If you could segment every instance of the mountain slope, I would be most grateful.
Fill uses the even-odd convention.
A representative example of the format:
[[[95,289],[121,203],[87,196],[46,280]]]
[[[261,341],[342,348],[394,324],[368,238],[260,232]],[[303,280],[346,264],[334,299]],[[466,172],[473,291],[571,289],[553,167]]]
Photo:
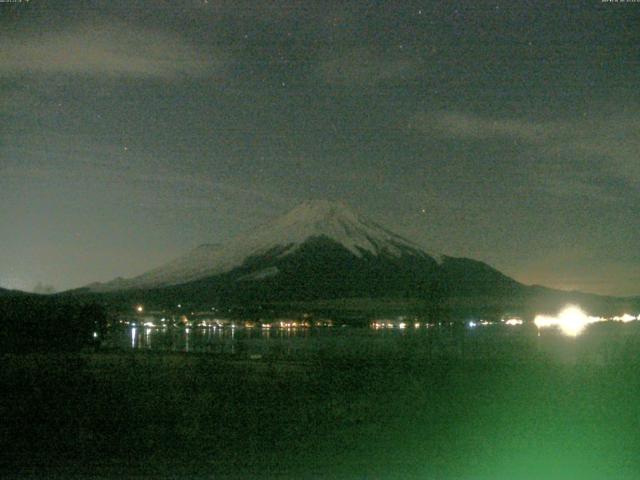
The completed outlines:
[[[141,288],[149,288],[166,285],[181,283],[194,279],[200,278],[202,270],[206,272],[215,261],[220,250],[220,245],[216,244],[203,244],[184,255],[170,262],[165,265],[149,271],[131,279],[117,278],[107,283],[94,283],[87,286],[91,291],[99,292]]]
[[[360,258],[364,255],[399,257],[406,255],[416,257],[428,257],[435,261],[441,261],[442,257],[426,253],[416,244],[355,213],[342,203],[325,201],[305,202],[273,222],[236,238],[226,246],[214,245],[204,245],[163,266],[128,280],[119,279],[103,284],[92,284],[87,287],[93,291],[110,291],[128,289],[153,288],[181,284],[225,273],[240,267],[251,259],[266,257],[280,258],[294,253],[311,238],[326,238],[340,245],[354,256]],[[255,272],[258,276],[253,279],[261,278],[259,272]]]
[[[158,300],[169,295],[179,303],[185,299],[200,301],[213,300],[240,303],[271,301],[303,301],[323,299],[364,297],[371,298],[415,298],[432,301],[438,301],[457,296],[506,296],[518,294],[524,286],[482,263],[467,259],[444,257],[439,262],[427,254],[376,255],[367,251],[357,256],[337,242],[324,236],[317,236],[306,241],[292,253],[283,256],[279,250],[248,259],[243,265],[228,272],[179,285],[155,289]]]
[[[29,293],[18,290],[12,290],[1,288],[0,289],[0,297],[22,296],[32,295]]]

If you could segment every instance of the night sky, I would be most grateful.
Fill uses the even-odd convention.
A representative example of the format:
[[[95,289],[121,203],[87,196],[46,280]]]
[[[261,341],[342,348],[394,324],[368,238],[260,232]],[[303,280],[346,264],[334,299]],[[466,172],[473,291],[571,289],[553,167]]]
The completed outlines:
[[[432,251],[482,260],[522,282],[607,294],[640,295],[640,3],[521,1],[418,2],[230,1],[38,1],[7,3],[0,3],[0,287],[30,290],[49,285],[58,290],[139,274],[201,244],[223,242],[309,199],[338,199]]]

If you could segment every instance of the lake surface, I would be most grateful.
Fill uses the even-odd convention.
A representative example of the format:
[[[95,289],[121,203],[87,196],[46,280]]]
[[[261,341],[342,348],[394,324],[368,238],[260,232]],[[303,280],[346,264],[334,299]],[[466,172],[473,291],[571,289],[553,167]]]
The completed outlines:
[[[320,478],[448,479],[471,480],[640,478],[638,423],[640,416],[639,323],[591,325],[578,337],[568,337],[553,329],[539,332],[534,325],[412,327],[243,328],[124,326],[110,332],[103,353],[11,355],[4,357],[0,401],[3,454],[23,479],[30,465],[35,478],[57,478],[42,468],[63,468],[58,478]]]
[[[395,328],[378,328],[342,326],[314,328],[207,327],[125,327],[112,331],[105,340],[104,346],[125,351],[160,351],[230,355],[255,359],[270,358],[301,360],[322,357],[348,357],[372,359],[390,357],[401,357],[423,359],[436,359],[444,357],[453,357],[469,359],[506,359],[523,360],[546,357],[565,362],[586,361],[606,364],[613,360],[636,358],[640,355],[640,328],[635,321],[631,324],[600,325],[592,326],[579,337],[568,337],[555,330],[538,331],[532,324],[509,326],[502,324],[471,328],[467,326],[444,326]]]

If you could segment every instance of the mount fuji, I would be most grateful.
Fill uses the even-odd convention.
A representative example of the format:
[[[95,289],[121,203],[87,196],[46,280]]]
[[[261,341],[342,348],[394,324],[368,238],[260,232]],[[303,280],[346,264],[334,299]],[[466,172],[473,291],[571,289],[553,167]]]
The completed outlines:
[[[186,298],[201,301],[253,301],[326,299],[362,297],[392,297],[432,299],[453,296],[513,295],[519,292],[524,286],[482,262],[427,252],[417,244],[356,213],[343,203],[322,200],[303,203],[274,221],[238,237],[226,245],[202,245],[165,265],[133,278],[88,285],[85,292],[155,292],[154,297]]]

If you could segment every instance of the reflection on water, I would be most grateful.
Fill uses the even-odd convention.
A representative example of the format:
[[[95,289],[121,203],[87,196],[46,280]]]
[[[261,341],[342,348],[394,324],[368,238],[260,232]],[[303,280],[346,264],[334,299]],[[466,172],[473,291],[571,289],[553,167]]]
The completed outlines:
[[[372,358],[388,356],[430,359],[453,356],[469,359],[513,359],[520,360],[544,357],[551,357],[567,363],[582,360],[608,362],[614,356],[640,354],[640,327],[630,324],[590,326],[581,337],[567,337],[554,330],[538,331],[533,324],[478,326],[430,326],[395,328],[373,324],[372,328],[342,327],[316,328],[248,328],[241,326],[177,327],[169,326],[125,327],[112,331],[108,336],[104,346],[126,350],[144,350],[220,354],[254,358],[264,357],[301,359],[322,356],[349,356],[355,358]]]
[[[327,328],[243,328],[235,326],[226,327],[153,327],[139,328],[133,327],[112,333],[107,340],[108,346],[126,349],[242,355],[251,356],[302,357],[321,354],[358,355],[396,354],[401,352],[424,353],[428,350],[430,355],[450,354],[461,351],[464,347],[458,334],[448,329],[417,330],[403,329],[378,329],[345,327]],[[465,341],[470,345],[478,335],[473,331]],[[519,338],[511,335],[510,343]]]
[[[311,336],[321,343],[322,339],[331,337],[334,330],[300,329],[240,328],[236,326],[222,327],[172,327],[168,326],[139,328],[135,326],[122,329],[113,331],[107,337],[106,346],[124,349],[194,352],[228,353],[232,354],[267,350],[269,342],[284,344],[288,343],[296,345],[285,345],[289,350],[302,348],[300,343]]]

